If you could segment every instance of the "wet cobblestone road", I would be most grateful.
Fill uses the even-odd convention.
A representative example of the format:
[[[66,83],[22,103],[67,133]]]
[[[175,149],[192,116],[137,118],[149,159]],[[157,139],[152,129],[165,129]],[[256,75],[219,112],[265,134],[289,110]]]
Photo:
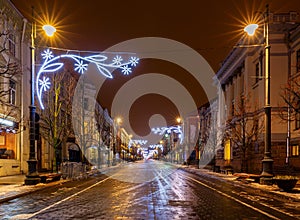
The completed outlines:
[[[169,164],[152,160],[145,162],[131,163],[120,168],[112,169],[104,175],[100,175],[86,180],[68,182],[62,185],[36,192],[0,205],[0,219],[6,219],[129,219],[298,219],[300,215],[299,207],[295,202],[277,199],[258,191],[248,190],[208,176],[204,174],[199,176],[184,172]]]

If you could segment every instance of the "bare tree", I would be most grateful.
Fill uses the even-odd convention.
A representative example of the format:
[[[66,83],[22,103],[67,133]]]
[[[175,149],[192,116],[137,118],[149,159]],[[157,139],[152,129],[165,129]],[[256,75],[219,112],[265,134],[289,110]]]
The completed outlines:
[[[285,120],[290,120],[290,121],[294,120],[296,115],[299,114],[300,114],[300,84],[299,77],[294,77],[290,79],[286,86],[285,85],[282,89],[281,96],[285,104],[286,103],[287,105],[289,110],[288,114],[286,114],[287,112],[286,107],[281,113],[281,118]]]
[[[96,139],[98,151],[98,166],[99,168],[102,162],[102,165],[104,161],[101,161],[101,152],[103,149],[106,150],[106,146],[109,147],[110,145],[112,135],[111,130],[111,123],[108,118],[108,114],[107,110],[103,110],[99,103],[96,104],[95,112],[95,116],[96,128],[94,131],[95,135],[94,136]],[[108,154],[108,160],[109,160],[109,153]],[[109,165],[109,161],[106,162],[108,162]],[[109,152],[109,148],[108,151]]]
[[[216,157],[215,159],[216,153],[216,151],[220,137],[219,136],[220,133],[218,128],[217,127],[217,121],[216,114],[215,110],[212,110],[209,115],[208,115],[206,120],[207,122],[206,129],[204,129],[202,136],[203,136],[202,143],[202,147],[200,153],[201,156],[200,161],[202,163],[204,162],[205,164],[213,166],[213,169],[215,169]]]
[[[14,121],[21,124],[22,120],[20,114],[20,105],[18,105],[17,96],[16,92],[19,87],[19,83],[21,79],[22,72],[21,70],[19,61],[15,57],[15,48],[12,43],[13,34],[6,30],[0,30],[0,43],[1,41],[0,50],[0,104],[1,108],[0,115],[1,113],[1,118],[5,118],[9,119],[10,117],[14,118]],[[19,129],[20,132],[23,129]]]
[[[51,75],[51,88],[44,94],[45,98],[45,103],[47,103],[45,110],[41,111],[41,118],[40,122],[41,128],[41,134],[44,138],[54,150],[54,164],[57,171],[62,159],[61,156],[62,144],[66,142],[68,137],[73,133],[71,120],[72,106],[72,99],[77,80],[71,73],[67,71],[62,72]]]
[[[242,95],[239,100],[235,102],[234,114],[231,120],[227,121],[227,132],[224,134],[229,138],[230,138],[236,148],[242,154],[238,154],[241,156],[241,172],[248,172],[248,151],[258,139],[259,134],[263,132],[264,127],[263,125],[263,121],[259,119],[257,115],[257,110],[254,108],[252,112],[251,109],[249,99],[247,95]]]
[[[73,100],[73,109],[72,111],[73,125],[75,132],[75,137],[77,142],[81,149],[82,155],[82,161],[87,163],[85,155],[87,155],[88,149],[97,143],[95,139],[95,132],[96,122],[94,116],[93,118],[95,107],[95,102],[94,98],[96,90],[95,89],[93,83],[91,83],[86,75],[82,75],[80,80],[78,82],[76,94],[76,99]]]

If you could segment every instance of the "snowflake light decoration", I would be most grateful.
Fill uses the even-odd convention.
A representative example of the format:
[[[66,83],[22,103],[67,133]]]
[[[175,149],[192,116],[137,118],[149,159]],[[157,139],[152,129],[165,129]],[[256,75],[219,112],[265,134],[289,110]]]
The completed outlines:
[[[122,72],[124,75],[128,75],[132,72],[130,66],[129,68],[126,64],[126,66],[120,67],[122,68]]]
[[[46,91],[51,88],[50,87],[51,84],[48,77],[43,77],[43,80],[39,80],[39,82],[40,88],[44,91]]]
[[[142,146],[145,145],[148,141],[149,140],[144,140],[134,139],[130,139],[128,146],[129,148],[134,144]]]
[[[122,57],[117,55],[113,60],[113,63],[117,65],[120,65],[122,63],[123,59]]]
[[[163,152],[163,145],[161,144],[152,144],[154,145],[149,145],[149,148],[154,149],[160,148]]]
[[[183,142],[183,134],[181,126],[177,125],[179,126],[162,127],[154,128],[151,129],[154,134],[157,134],[162,135],[166,133],[170,134],[173,130],[174,133],[177,133],[180,140],[180,144],[184,143]]]
[[[88,64],[84,64],[82,60],[81,60],[77,63],[75,63],[75,68],[73,69],[81,74],[83,74],[87,69]]]
[[[57,71],[63,67],[64,63],[60,62],[60,58],[69,58],[75,61],[74,70],[83,75],[87,71],[88,63],[94,63],[97,67],[99,73],[108,78],[113,78],[111,72],[115,69],[120,69],[124,75],[128,75],[132,72],[132,68],[136,66],[139,62],[139,58],[135,57],[131,57],[128,61],[124,61],[122,57],[118,55],[114,57],[110,62],[108,57],[102,54],[87,56],[83,57],[78,55],[72,54],[65,54],[58,56],[54,56],[52,50],[48,49],[41,54],[44,61],[39,70],[37,74],[36,80],[35,85],[36,83],[36,92],[38,99],[40,105],[43,110],[44,106],[42,100],[42,93],[50,89],[50,79],[43,74],[49,73],[53,73]]]

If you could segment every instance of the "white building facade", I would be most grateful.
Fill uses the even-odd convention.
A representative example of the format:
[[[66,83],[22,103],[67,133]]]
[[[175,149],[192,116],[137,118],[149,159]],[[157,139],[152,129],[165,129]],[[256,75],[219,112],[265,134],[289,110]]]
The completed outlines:
[[[30,52],[29,48],[30,36],[30,28],[27,21],[9,0],[0,0],[0,7],[0,66],[0,132],[0,176],[13,175],[27,172],[28,168],[27,161],[29,157],[29,128],[30,76]]]
[[[264,140],[265,130],[264,126],[265,106],[265,51],[263,46],[251,46],[251,44],[259,44],[264,42],[263,36],[262,32],[250,41],[248,36],[244,36],[239,42],[237,47],[233,49],[223,63],[216,76],[221,85],[220,90],[220,94],[224,93],[224,98],[219,97],[218,129],[223,132],[223,141],[217,153],[216,165],[220,167],[231,166],[235,172],[245,171],[259,174],[262,170],[262,160],[264,156]],[[297,74],[294,67],[297,57],[297,49],[299,46],[297,35],[299,27],[297,23],[298,15],[295,11],[281,14],[270,14],[269,36],[271,49],[270,50],[270,76],[271,74],[270,104],[272,108],[271,115],[271,144],[274,172],[288,165],[295,167],[299,167],[299,157],[291,165],[288,160],[292,149],[291,145],[287,145],[288,132],[293,130],[292,135],[294,143],[297,145],[296,137],[297,129],[292,127],[288,128],[287,120],[284,119],[288,105],[283,101],[284,89],[288,82],[291,76]],[[248,44],[250,47],[243,47]]]

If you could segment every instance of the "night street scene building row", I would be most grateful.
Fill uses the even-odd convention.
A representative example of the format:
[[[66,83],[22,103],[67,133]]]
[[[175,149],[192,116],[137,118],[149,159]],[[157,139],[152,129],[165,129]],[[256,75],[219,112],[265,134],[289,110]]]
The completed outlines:
[[[195,113],[185,117],[182,122],[185,137],[183,142],[178,141],[178,136],[174,133],[164,136],[161,141],[162,147],[154,157],[180,164],[188,163],[220,171],[228,169],[232,172],[246,172],[260,174],[262,170],[262,161],[264,154],[264,111],[265,89],[264,70],[265,60],[264,47],[240,47],[236,46],[228,55],[217,72],[214,79],[219,81],[221,85],[218,97],[198,109]],[[94,97],[95,89],[89,82],[84,84],[81,106],[77,106],[76,111],[72,111],[72,95],[79,76],[69,68],[66,62],[66,67],[63,72],[53,76],[51,84],[58,90],[49,90],[48,97],[44,101],[46,107],[43,111],[37,107],[37,112],[39,119],[36,132],[36,139],[38,171],[58,171],[62,162],[83,162],[98,167],[111,166],[122,161],[139,160],[143,157],[138,145],[129,147],[130,136],[110,114],[98,104],[92,114],[87,107],[91,101],[89,97]],[[14,175],[28,172],[29,144],[29,118],[28,111],[30,92],[30,39],[31,25],[9,0],[0,0],[1,5],[0,28],[1,35],[0,42],[1,49],[6,48],[0,55],[1,70],[0,81],[1,90],[0,95],[0,176]],[[300,74],[300,30],[298,13],[294,12],[277,14],[270,14],[270,27],[269,31],[271,51],[270,56],[271,78],[271,124],[272,128],[271,141],[274,174],[288,172],[299,175],[300,171],[300,157],[299,152],[300,130],[299,80]],[[244,37],[236,45],[254,44],[254,40]],[[73,126],[81,126],[82,135],[77,135],[71,130]],[[72,125],[71,117],[82,116],[80,123]],[[264,42],[262,33],[255,41]],[[59,112],[53,107],[60,105]],[[187,150],[190,146],[194,146],[192,151]],[[92,120],[89,115],[98,116]],[[56,127],[55,136],[51,130]],[[41,52],[37,46],[37,54]]]

